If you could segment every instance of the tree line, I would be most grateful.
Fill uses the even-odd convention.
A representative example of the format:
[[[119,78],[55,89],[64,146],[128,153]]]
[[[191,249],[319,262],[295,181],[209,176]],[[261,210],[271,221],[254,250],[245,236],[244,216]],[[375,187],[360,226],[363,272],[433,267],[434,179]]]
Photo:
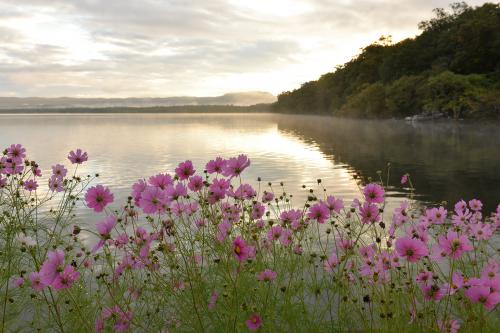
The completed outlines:
[[[438,8],[434,10],[435,17],[418,25],[423,32],[415,38],[409,38],[393,44],[391,38],[382,36],[379,40],[362,49],[361,53],[347,63],[336,67],[335,71],[322,75],[318,80],[305,83],[298,89],[281,93],[272,107],[276,112],[301,113],[321,113],[352,117],[375,118],[399,118],[419,114],[433,114],[440,113],[453,118],[500,118],[500,4],[489,3],[473,8],[462,2],[451,4],[449,10]]]

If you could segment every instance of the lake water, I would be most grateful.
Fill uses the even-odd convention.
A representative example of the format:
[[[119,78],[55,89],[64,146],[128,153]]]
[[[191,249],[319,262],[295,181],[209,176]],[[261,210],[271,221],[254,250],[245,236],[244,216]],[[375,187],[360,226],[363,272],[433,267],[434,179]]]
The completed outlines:
[[[387,172],[387,162],[391,164],[389,178],[392,185],[388,190],[389,206],[394,207],[408,191],[398,183],[402,174],[410,172],[416,189],[417,199],[425,203],[443,201],[454,202],[460,199],[481,198],[488,210],[494,209],[500,198],[500,126],[495,124],[431,123],[409,124],[403,121],[377,121],[338,119],[329,117],[268,114],[93,114],[58,115],[0,115],[0,147],[5,147],[11,143],[22,143],[28,150],[29,156],[41,165],[44,175],[50,175],[50,166],[56,163],[70,164],[66,159],[68,151],[79,147],[89,152],[89,161],[81,169],[81,173],[100,173],[99,182],[109,186],[115,194],[115,204],[124,202],[130,191],[130,187],[137,179],[167,171],[171,173],[179,162],[191,158],[197,170],[202,171],[206,162],[216,156],[231,157],[243,153],[251,158],[251,166],[244,174],[244,180],[256,185],[258,176],[262,178],[264,184],[284,182],[286,191],[294,194],[294,203],[301,206],[308,194],[300,185],[317,188],[316,179],[320,178],[328,192],[348,200],[360,196],[359,185],[365,183],[369,177],[378,178],[377,170],[382,170],[385,179]]]

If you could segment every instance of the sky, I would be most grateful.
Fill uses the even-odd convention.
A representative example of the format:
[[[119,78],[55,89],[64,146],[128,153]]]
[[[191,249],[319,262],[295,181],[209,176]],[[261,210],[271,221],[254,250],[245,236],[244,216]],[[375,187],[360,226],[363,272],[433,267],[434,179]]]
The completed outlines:
[[[432,8],[447,7],[452,1],[433,0],[164,0],[0,0],[0,96],[79,97],[158,97],[181,96],[217,96],[228,92],[249,91],[267,91],[275,94],[300,87],[302,83],[316,79],[322,74],[330,72],[359,53],[360,49],[376,40],[382,35],[391,35],[394,42],[419,34],[418,22],[433,17]],[[472,0],[469,5],[479,5],[485,2]]]

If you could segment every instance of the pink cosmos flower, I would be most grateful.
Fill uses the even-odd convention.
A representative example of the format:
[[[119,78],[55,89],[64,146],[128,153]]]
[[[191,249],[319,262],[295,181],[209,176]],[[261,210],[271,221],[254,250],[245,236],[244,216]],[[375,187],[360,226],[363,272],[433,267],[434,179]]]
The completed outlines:
[[[445,295],[446,294],[445,289],[435,284],[421,284],[420,287],[424,295],[424,299],[429,300],[438,301],[442,299]]]
[[[29,281],[30,279],[32,289],[36,291],[40,291],[47,286],[41,281],[42,277],[40,273],[38,272],[32,272],[29,276]]]
[[[487,240],[491,238],[493,234],[493,230],[492,230],[490,225],[485,223],[476,223],[478,224],[474,224],[470,225],[470,231],[469,235],[473,236],[476,240],[482,241],[483,240]]]
[[[250,200],[256,196],[257,194],[256,192],[250,184],[242,184],[234,191],[230,190],[228,191],[228,195],[237,199],[243,200],[245,199]]]
[[[174,201],[179,199],[179,198],[187,195],[187,189],[183,184],[179,183],[178,182],[175,186],[171,185],[168,186],[165,191],[168,198],[168,201]]]
[[[81,274],[77,271],[75,271],[74,267],[70,265],[69,265],[65,267],[65,268],[61,273],[57,275],[52,284],[53,288],[57,290],[70,288],[76,280],[78,280]]]
[[[63,182],[59,177],[53,175],[49,180],[48,185],[50,190],[56,192],[60,192],[64,191]]]
[[[441,206],[442,207],[429,209],[426,212],[426,216],[428,217],[429,221],[435,224],[443,224],[446,218],[447,214],[447,210],[445,209]]]
[[[402,185],[406,184],[408,181],[408,174],[404,174],[401,178],[401,181],[400,181]]]
[[[77,149],[75,153],[75,151],[70,151],[68,158],[72,164],[81,164],[86,161],[88,160],[88,156],[86,152],[82,152],[82,150],[81,149]]]
[[[283,211],[280,215],[280,219],[282,223],[283,226],[292,225],[292,226],[300,222],[300,220],[302,217],[302,212],[299,210],[290,210],[288,211]]]
[[[405,200],[400,203],[400,207],[396,208],[394,211],[393,218],[393,222],[396,226],[400,226],[407,222],[409,218],[407,211],[408,205],[408,201]]]
[[[268,231],[267,235],[267,239],[270,241],[276,241],[279,239],[280,239],[283,229],[280,225],[274,225],[276,226],[272,226],[270,230]]]
[[[473,199],[469,201],[469,207],[474,211],[479,211],[481,210],[483,205],[481,201],[477,199]]]
[[[276,279],[277,275],[278,274],[274,271],[270,269],[265,269],[265,270],[259,273],[257,278],[259,281],[266,282],[270,282]]]
[[[340,214],[341,210],[344,208],[344,204],[342,199],[335,199],[335,197],[333,196],[328,196],[326,200],[326,204],[331,213],[335,212],[338,214]]]
[[[110,238],[110,234],[117,222],[117,220],[116,216],[112,215],[110,215],[103,220],[97,223],[96,225],[96,229],[100,236],[101,236],[101,240],[96,244],[92,250],[93,254],[94,253],[100,249],[104,244],[106,240]]]
[[[199,192],[203,187],[204,186],[203,179],[201,176],[193,176],[189,178],[188,188],[192,191],[195,192]]]
[[[293,251],[295,254],[300,255],[303,253],[303,249],[301,245],[300,244],[295,246],[294,245]]]
[[[365,200],[369,203],[383,203],[384,201],[384,196],[385,192],[383,188],[379,185],[375,183],[371,183],[367,185],[366,185],[363,191],[363,192],[365,196]]]
[[[399,256],[406,258],[410,262],[416,262],[428,254],[428,250],[426,246],[423,242],[419,240],[406,237],[401,237],[396,240],[396,250]]]
[[[455,319],[450,319],[444,322],[440,320],[438,320],[438,326],[442,333],[457,333],[460,328],[460,323]]]
[[[254,331],[260,328],[262,324],[262,320],[259,314],[254,312],[246,322],[246,324],[247,328],[251,331]]]
[[[43,285],[51,285],[60,272],[63,271],[64,259],[64,252],[61,250],[57,250],[53,251],[49,251],[47,255],[47,259],[45,261],[42,265],[39,273],[41,278],[40,280]]]
[[[368,202],[365,202],[361,208],[360,206],[360,214],[362,219],[362,223],[367,224],[373,224],[378,222],[382,219],[381,218],[378,207],[375,205]]]
[[[187,160],[186,161],[179,164],[175,171],[180,180],[185,180],[189,178],[190,176],[194,175],[195,171],[192,162],[193,161]]]
[[[112,203],[114,199],[114,195],[110,191],[109,189],[101,185],[97,185],[88,189],[85,198],[88,207],[93,209],[96,212],[102,212],[105,207],[110,203]]]
[[[455,212],[456,214],[452,216],[452,223],[456,226],[465,226],[468,222],[472,215],[467,208],[463,210],[456,210]]]
[[[14,280],[14,285],[19,288],[20,287],[24,284],[24,278],[20,277]]]
[[[2,166],[3,173],[13,175],[22,173],[24,169],[24,165],[23,165],[22,161],[15,160],[11,158],[5,158],[4,156],[2,163],[1,162]]]
[[[454,259],[458,259],[463,252],[473,250],[473,248],[467,237],[464,235],[459,236],[456,232],[452,231],[448,231],[446,237],[442,235],[438,237],[438,241],[439,245],[443,251],[447,255]]]
[[[209,174],[218,173],[218,174],[222,173],[226,165],[227,161],[221,158],[222,157],[218,157],[214,160],[210,160],[206,165],[206,169]]]
[[[280,242],[284,247],[289,246],[292,242],[293,238],[292,237],[292,231],[288,229],[283,229],[280,236]]]
[[[465,291],[465,296],[470,299],[474,303],[481,303],[488,310],[493,310],[500,301],[500,292],[492,292],[489,286],[479,285],[481,286],[473,286],[469,288],[469,289]]]
[[[155,187],[157,187],[163,190],[165,190],[169,185],[173,185],[173,181],[171,176],[168,174],[166,174],[161,173],[154,176],[151,176],[148,180],[149,184]]]
[[[225,222],[219,224],[218,227],[218,232],[216,237],[218,241],[222,243],[230,232],[232,227],[232,225],[230,222],[226,221],[223,221]]]
[[[57,165],[52,166],[52,171],[53,175],[60,179],[64,178],[67,174],[67,170],[64,166],[60,164],[55,164]]]
[[[274,198],[274,194],[271,192],[264,191],[263,194],[262,198],[262,202],[265,203],[271,202]]]
[[[324,263],[324,267],[325,271],[330,272],[337,266],[340,262],[336,254],[337,253],[332,253]]]
[[[233,252],[237,260],[241,262],[251,258],[254,250],[253,247],[247,245],[245,241],[239,236],[237,236],[233,242]]]
[[[433,283],[433,276],[432,272],[426,271],[425,271],[418,274],[415,279],[416,281],[420,286],[429,285]]]
[[[364,259],[373,259],[375,253],[376,245],[374,244],[366,246],[360,248],[359,251],[360,256]]]
[[[35,191],[38,187],[38,185],[36,181],[34,180],[29,180],[25,182],[24,183],[24,189],[30,192],[33,191]]]
[[[20,144],[13,144],[8,148],[7,149],[7,156],[17,163],[18,164],[22,163],[23,160],[26,156],[26,149]]]
[[[214,291],[211,296],[208,305],[208,310],[210,310],[210,311],[214,309],[219,296],[219,294],[215,291]]]
[[[454,209],[455,213],[464,212],[467,207],[467,205],[465,201],[463,200],[461,200],[456,203],[455,202]]]
[[[148,214],[163,213],[165,210],[165,205],[168,204],[167,196],[166,192],[157,187],[148,186],[141,195],[141,199],[139,201],[140,206],[144,212],[144,213]]]
[[[236,158],[231,158],[227,161],[225,166],[223,167],[222,174],[227,177],[234,177],[238,176],[250,165],[250,161],[246,155],[240,155]]]
[[[132,189],[131,195],[134,199],[135,206],[136,205],[140,207],[140,201],[142,194],[142,192],[146,189],[147,185],[145,181],[141,179],[139,180],[133,184]]]
[[[265,211],[265,206],[259,202],[257,202],[252,206],[251,217],[251,218],[255,220],[259,219],[264,215]]]
[[[324,224],[326,220],[330,217],[330,211],[328,207],[324,202],[320,201],[320,202],[314,205],[309,208],[309,211],[307,216],[311,219],[316,220],[319,224]]]

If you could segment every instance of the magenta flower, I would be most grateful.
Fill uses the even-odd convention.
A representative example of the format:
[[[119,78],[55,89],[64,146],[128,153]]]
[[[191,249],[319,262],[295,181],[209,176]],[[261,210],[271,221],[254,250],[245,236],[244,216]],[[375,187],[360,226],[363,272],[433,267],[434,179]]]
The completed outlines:
[[[86,161],[88,160],[88,156],[86,152],[82,152],[82,150],[81,149],[77,149],[76,152],[72,150],[69,154],[68,157],[72,164],[81,164]]]
[[[41,281],[42,277],[40,273],[38,272],[32,272],[29,276],[29,281],[30,279],[32,289],[36,291],[40,291],[47,286]]]
[[[491,291],[490,287],[482,285],[477,286],[473,286],[469,288],[469,289],[465,291],[465,296],[470,299],[474,303],[481,303],[488,310],[493,310],[500,301],[500,292],[496,291]]]
[[[211,296],[208,305],[208,310],[210,310],[210,311],[214,309],[219,296],[219,294],[215,291],[214,291]]]
[[[460,323],[455,319],[450,319],[444,322],[440,320],[438,320],[438,326],[441,332],[446,333],[456,333],[459,331],[460,327]]]
[[[67,265],[61,273],[57,275],[52,284],[53,288],[57,290],[70,288],[76,280],[78,280],[81,274],[77,271],[75,271],[74,267],[70,265]]]
[[[157,187],[163,190],[165,190],[168,186],[173,185],[173,181],[171,176],[168,174],[164,174],[160,173],[160,174],[153,176],[151,176],[148,180],[149,184],[150,184],[155,187]]]
[[[166,192],[167,197],[168,201],[172,201],[180,199],[179,198],[187,195],[187,189],[183,184],[179,183],[178,182],[175,186],[171,185],[168,186],[165,192]]]
[[[134,199],[135,206],[136,205],[140,207],[140,200],[143,192],[147,187],[147,185],[145,181],[141,179],[142,180],[138,180],[138,182],[134,183],[132,187],[132,191],[131,194]]]
[[[458,259],[464,251],[472,251],[473,248],[467,237],[464,235],[459,236],[456,232],[452,231],[448,231],[446,237],[442,235],[438,237],[438,241],[439,245],[444,253],[454,259]]]
[[[117,218],[113,215],[110,215],[103,220],[97,223],[96,225],[96,229],[100,236],[101,236],[101,240],[96,244],[92,250],[93,254],[97,251],[103,246],[105,241],[110,238],[110,234],[117,222]]]
[[[18,164],[21,164],[26,156],[26,149],[20,144],[13,144],[8,148],[7,149],[7,157],[11,158],[14,161]]]
[[[253,253],[254,251],[253,247],[247,245],[245,241],[239,236],[237,236],[233,242],[233,252],[237,260],[241,262],[253,257]]]
[[[423,257],[428,255],[428,250],[426,246],[423,242],[419,240],[406,237],[402,237],[396,240],[396,250],[399,256],[406,258],[410,262],[416,262]]]
[[[64,191],[63,182],[63,180],[58,177],[53,175],[49,180],[48,185],[50,190],[54,192],[60,192]]]
[[[43,285],[51,285],[60,272],[63,271],[64,259],[64,252],[61,250],[54,251],[48,251],[47,258],[40,268],[40,280]]]
[[[469,235],[473,236],[476,240],[482,241],[483,240],[487,240],[491,238],[493,234],[493,230],[491,228],[490,224],[482,223],[478,223],[476,224],[470,225],[470,230]]]
[[[428,209],[426,212],[426,216],[430,222],[434,223],[435,224],[443,224],[446,218],[447,214],[447,210],[442,207],[438,207],[440,208],[436,208]]]
[[[274,194],[271,192],[264,191],[262,197],[262,203],[266,203],[271,202],[274,198]]]
[[[196,192],[200,191],[203,187],[204,186],[203,179],[201,176],[193,176],[189,178],[188,187],[191,191]]]
[[[328,196],[326,200],[326,204],[331,213],[335,212],[338,214],[340,214],[341,210],[344,208],[344,204],[342,199],[335,199],[335,197],[333,196]]]
[[[445,295],[446,294],[445,289],[435,284],[421,284],[420,287],[424,295],[424,299],[429,300],[438,301],[442,299]]]
[[[227,192],[230,196],[235,198],[236,199],[244,200],[245,199],[250,200],[258,194],[256,192],[251,185],[247,184],[242,184],[234,191],[230,190]]]
[[[276,226],[272,226],[270,230],[268,231],[267,235],[267,239],[270,241],[276,241],[279,239],[280,239],[283,229],[280,225],[274,225]]]
[[[24,183],[24,189],[30,192],[33,191],[35,191],[38,187],[38,185],[36,181],[34,180],[29,180],[25,182]]]
[[[193,161],[187,160],[186,161],[179,164],[175,171],[180,180],[185,180],[187,179],[195,173],[195,171],[192,162]]]
[[[320,201],[320,202],[314,205],[309,208],[308,217],[317,221],[318,223],[323,224],[330,216],[330,211],[328,207],[324,202]]]
[[[13,175],[22,173],[24,169],[24,166],[22,160],[20,161],[11,158],[7,158],[3,157],[1,164],[0,162],[1,169],[3,173]]]
[[[292,237],[292,231],[288,229],[283,229],[280,236],[280,242],[284,247],[289,246],[292,242],[293,238]]]
[[[53,175],[60,179],[64,178],[67,174],[67,170],[64,166],[60,164],[55,164],[57,165],[52,166],[52,171]]]
[[[383,188],[379,185],[375,183],[371,183],[367,185],[366,185],[363,191],[363,192],[365,196],[365,200],[370,203],[383,203],[384,201],[384,196],[385,192]]]
[[[265,269],[265,270],[259,273],[257,278],[259,281],[266,282],[270,282],[276,279],[277,275],[278,274],[274,271],[270,269]]]
[[[223,169],[222,174],[227,177],[234,177],[238,176],[250,165],[250,161],[246,155],[240,155],[236,158],[231,158],[227,160],[226,164]]]
[[[98,185],[88,189],[85,198],[88,207],[94,209],[95,212],[102,212],[105,207],[110,203],[112,203],[114,199],[114,195],[110,191],[109,189],[102,186],[103,185]]]
[[[404,174],[401,178],[401,181],[400,181],[402,185],[406,184],[408,181],[408,174]]]
[[[464,212],[466,210],[467,206],[466,202],[464,200],[460,200],[454,205],[454,209],[457,214],[460,212]]]
[[[481,201],[477,199],[473,199],[469,201],[469,207],[474,211],[479,211],[481,210],[483,205]]]
[[[259,314],[254,312],[246,322],[246,324],[247,328],[251,331],[254,331],[260,328],[262,324],[262,320]]]
[[[265,211],[265,206],[262,204],[258,202],[252,206],[251,217],[251,218],[255,220],[259,219],[264,215]]]
[[[206,169],[209,174],[218,173],[218,174],[222,173],[226,165],[227,161],[221,158],[222,157],[218,157],[214,160],[210,160],[206,165]]]
[[[367,224],[372,224],[380,221],[381,217],[377,206],[368,202],[365,202],[361,208],[360,206],[360,214],[362,219],[362,223]]]
[[[148,186],[141,195],[140,203],[140,207],[143,209],[144,213],[149,214],[162,213],[165,211],[165,207],[168,203],[168,199],[166,191],[161,190],[159,187]]]
[[[325,271],[330,272],[337,266],[340,262],[336,254],[337,253],[332,253],[324,263],[324,267]]]

